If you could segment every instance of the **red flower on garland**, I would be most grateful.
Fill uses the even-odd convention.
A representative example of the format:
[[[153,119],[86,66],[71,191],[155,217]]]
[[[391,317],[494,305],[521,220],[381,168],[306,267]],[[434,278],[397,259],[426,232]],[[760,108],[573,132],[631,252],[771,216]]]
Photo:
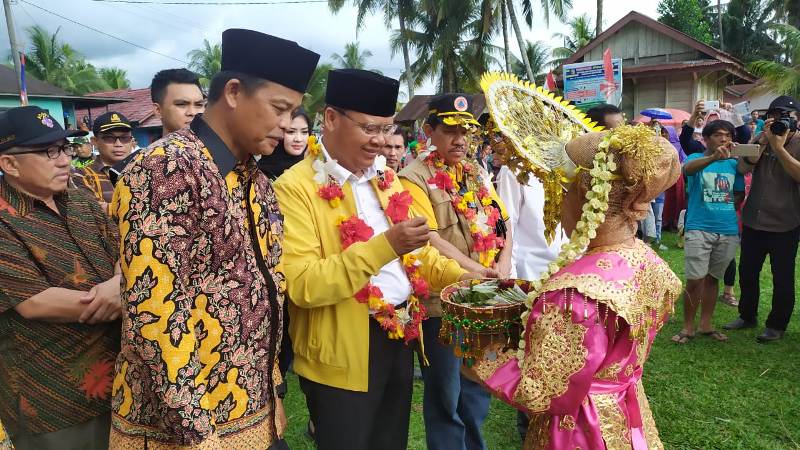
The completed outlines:
[[[411,283],[412,289],[415,296],[422,298],[427,298],[429,295],[429,286],[426,280],[419,276],[410,276],[409,279]]]
[[[378,179],[378,186],[381,190],[385,190],[389,189],[394,181],[395,177],[393,169],[387,169],[379,174]]]
[[[332,182],[322,186],[318,190],[318,195],[325,200],[329,201],[332,207],[337,207],[340,200],[344,198],[344,194],[342,188],[336,183]]]
[[[368,303],[370,296],[381,298],[384,296],[380,288],[370,283],[369,283],[354,295],[354,298],[360,303]]]
[[[347,248],[355,242],[366,242],[373,236],[374,230],[361,219],[355,215],[339,223],[339,229],[341,242],[343,250]]]
[[[490,193],[488,189],[485,185],[481,185],[481,186],[478,191],[477,195],[478,199],[482,200],[490,196]]]
[[[486,207],[485,210],[487,213],[487,225],[493,229],[495,227],[497,222],[500,218],[500,213],[498,209],[493,207]]]
[[[482,252],[502,247],[504,242],[502,238],[497,237],[494,233],[485,234],[477,233],[473,235],[474,244],[473,249],[477,252]]]
[[[392,194],[389,198],[387,207],[385,213],[389,218],[393,224],[397,224],[409,218],[409,208],[413,202],[413,199],[411,195],[408,191],[403,191]]]
[[[427,180],[428,184],[434,185],[438,188],[443,190],[450,191],[455,189],[455,183],[451,175],[444,171],[439,170],[435,173],[433,177]]]

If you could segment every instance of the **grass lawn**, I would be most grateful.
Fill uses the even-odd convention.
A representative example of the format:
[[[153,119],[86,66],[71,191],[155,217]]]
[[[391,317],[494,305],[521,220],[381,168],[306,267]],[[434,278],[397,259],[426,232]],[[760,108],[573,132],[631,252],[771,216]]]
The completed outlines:
[[[755,336],[761,332],[761,328],[726,333],[730,339],[727,343],[719,343],[709,338],[698,337],[683,346],[671,342],[669,338],[681,329],[682,305],[678,304],[673,318],[658,335],[650,358],[645,368],[644,383],[663,443],[667,449],[800,449],[800,360],[800,334],[796,333],[800,312],[796,309],[793,321],[783,341],[766,345],[756,343]],[[522,445],[516,431],[516,411],[499,401],[493,401],[489,417],[484,427],[484,433],[489,449],[518,449]],[[289,375],[289,392],[285,401],[289,424],[286,439],[293,450],[314,449],[313,443],[304,435],[308,415],[296,376]],[[425,435],[421,409],[422,382],[416,382],[409,435],[409,449],[425,449]],[[679,276],[683,278],[683,250],[675,248],[675,234],[667,233],[664,238],[669,250],[660,253]],[[772,288],[768,262],[762,273],[760,316],[761,327],[769,310]],[[721,329],[722,325],[737,316],[736,309],[720,304],[715,312],[714,324]]]

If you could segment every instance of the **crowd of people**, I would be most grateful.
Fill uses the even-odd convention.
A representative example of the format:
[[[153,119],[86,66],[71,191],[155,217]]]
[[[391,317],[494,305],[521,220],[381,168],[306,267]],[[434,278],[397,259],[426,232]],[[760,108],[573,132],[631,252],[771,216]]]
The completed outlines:
[[[554,240],[545,239],[543,183],[531,176],[524,184],[504,162],[514,143],[473,113],[473,95],[449,92],[432,98],[418,138],[394,124],[399,81],[372,72],[347,68],[330,71],[319,133],[300,103],[320,56],[293,42],[249,30],[231,29],[222,34],[222,67],[205,94],[196,75],[184,68],[159,71],[150,85],[154,111],[162,120],[164,137],[143,149],[136,148],[133,122],[114,110],[94,118],[90,131],[64,130],[48,112],[35,106],[16,107],[0,114],[0,448],[51,449],[286,448],[285,377],[290,368],[298,376],[310,417],[308,431],[319,449],[406,449],[416,353],[424,385],[422,410],[429,450],[485,449],[482,428],[493,395],[519,409],[518,429],[528,448],[659,448],[660,442],[640,379],[651,343],[683,290],[683,328],[672,341],[687,345],[698,333],[722,342],[728,338],[711,323],[717,300],[736,306],[732,293],[739,247],[739,318],[724,327],[732,331],[758,326],[759,275],[769,254],[774,287],[771,311],[759,343],[782,339],[793,311],[795,262],[800,231],[800,140],[797,136],[798,103],[787,96],[776,98],[763,117],[741,118],[727,105],[709,112],[701,101],[679,131],[654,121],[633,127],[612,104],[591,109],[587,116],[610,131],[586,133],[567,143],[564,151],[581,170],[569,180]],[[441,289],[458,281],[488,278],[538,280],[574,232],[588,233],[582,253],[549,278],[525,318],[526,343],[518,352],[498,347],[470,368],[439,337],[443,322]],[[662,220],[665,198],[670,195],[684,203],[685,288],[650,246],[663,250]],[[608,207],[591,229],[580,219],[594,193],[603,194]],[[616,156],[602,187],[592,166],[606,154]],[[757,153],[736,157],[737,144],[756,143]]]

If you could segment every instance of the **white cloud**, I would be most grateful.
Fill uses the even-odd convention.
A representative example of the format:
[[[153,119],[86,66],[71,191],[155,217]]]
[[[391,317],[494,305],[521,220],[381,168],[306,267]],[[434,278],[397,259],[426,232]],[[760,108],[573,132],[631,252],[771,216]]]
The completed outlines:
[[[402,54],[391,56],[389,41],[392,31],[385,28],[382,15],[368,16],[359,32],[355,31],[356,11],[349,4],[336,15],[332,14],[324,3],[246,6],[239,5],[223,6],[195,5],[114,4],[89,0],[26,0],[36,5],[136,44],[185,61],[190,50],[200,47],[204,38],[217,43],[224,29],[235,27],[249,28],[293,40],[321,54],[323,60],[328,60],[333,52],[341,53],[346,43],[358,40],[362,49],[370,50],[374,55],[368,61],[370,67],[380,70],[387,76],[399,77],[403,67]],[[93,63],[100,66],[111,65],[126,69],[134,87],[147,87],[153,74],[161,69],[182,66],[180,62],[142,50],[51,15],[19,0],[13,6],[18,38],[22,43],[28,41],[23,29],[37,23],[52,32],[61,27],[59,37],[81,52]],[[546,28],[541,14],[535,14],[533,27],[529,29],[522,23],[524,38],[531,40],[542,40],[552,47],[560,45],[551,35],[556,32],[568,32],[568,27],[551,17],[550,28]],[[631,11],[625,2],[605,1],[604,13],[606,28]],[[572,16],[588,13],[594,19],[596,0],[573,0]],[[643,0],[637,4],[637,11],[656,18],[657,0]],[[10,47],[7,34],[0,35],[0,54],[7,55]],[[428,81],[417,93],[433,93],[436,87]],[[512,30],[511,35],[512,51],[519,56],[517,45]],[[497,35],[496,43],[502,46],[502,37]]]

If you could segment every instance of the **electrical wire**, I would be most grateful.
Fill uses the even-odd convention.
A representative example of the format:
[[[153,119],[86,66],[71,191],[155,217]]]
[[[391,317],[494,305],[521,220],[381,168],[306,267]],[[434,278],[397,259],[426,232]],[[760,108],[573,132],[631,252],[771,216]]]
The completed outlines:
[[[114,39],[148,52],[173,60],[185,64],[189,64],[185,61],[174,57],[140,45],[110,34],[90,26],[84,24],[42,7],[25,0],[18,0],[21,2],[67,21],[103,35]]]

